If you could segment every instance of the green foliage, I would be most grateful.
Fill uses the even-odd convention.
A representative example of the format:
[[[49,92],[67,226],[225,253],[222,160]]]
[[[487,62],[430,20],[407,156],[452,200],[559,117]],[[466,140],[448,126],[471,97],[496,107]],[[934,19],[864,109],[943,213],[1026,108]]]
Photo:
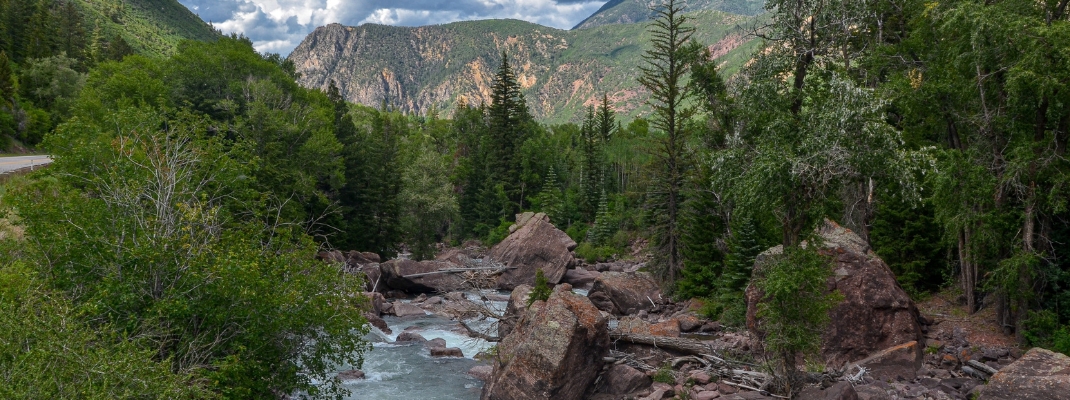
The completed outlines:
[[[578,243],[584,243],[590,229],[590,225],[585,224],[581,223],[576,223],[571,225],[570,225],[566,231],[566,234],[571,238]]]
[[[544,274],[542,269],[537,269],[536,272],[535,283],[527,299],[527,306],[531,306],[536,301],[548,301],[552,291]]]
[[[673,375],[673,371],[670,365],[664,365],[656,371],[652,378],[653,381],[672,385],[675,384],[675,379]]]
[[[509,229],[514,223],[503,218],[495,228],[489,230],[483,240],[484,244],[489,247],[491,247],[499,243],[509,235]]]
[[[543,184],[542,190],[537,197],[535,203],[539,210],[550,217],[550,221],[559,227],[563,227],[564,213],[564,206],[562,196],[562,192],[560,188],[557,175],[553,167],[551,166]]]
[[[1025,338],[1028,345],[1042,347],[1068,355],[1070,355],[1070,325],[1060,325],[1058,317],[1056,313],[1050,310],[1042,310],[1040,311],[1029,311],[1023,323],[1024,329],[1023,337]]]
[[[913,206],[896,199],[890,199],[879,204],[870,235],[870,240],[876,252],[891,268],[901,286],[913,296],[936,291],[942,286],[943,271],[947,269],[944,259],[947,249],[941,237],[940,227],[934,219],[932,205],[926,202]]]
[[[757,314],[760,320],[758,329],[765,333],[764,342],[767,349],[778,357],[779,367],[784,372],[794,371],[796,364],[796,354],[813,355],[820,350],[821,335],[829,321],[828,312],[842,300],[842,294],[826,292],[826,281],[831,275],[828,257],[821,255],[816,249],[821,246],[812,239],[806,247],[789,247],[760,268],[756,283],[757,287],[763,295]]]
[[[579,258],[583,259],[590,264],[608,261],[614,254],[618,253],[618,250],[609,246],[599,246],[595,245],[590,242],[583,242],[578,245],[574,251]]]
[[[131,340],[113,331],[110,326],[92,326],[80,318],[79,312],[63,294],[52,291],[39,273],[18,260],[0,265],[0,320],[0,372],[0,397],[7,399],[72,398],[97,399],[131,398],[164,399],[212,398],[200,385],[190,384],[193,377],[185,373],[173,374],[168,364],[154,359],[154,353],[140,340]],[[21,245],[8,238],[1,246],[8,247]]]

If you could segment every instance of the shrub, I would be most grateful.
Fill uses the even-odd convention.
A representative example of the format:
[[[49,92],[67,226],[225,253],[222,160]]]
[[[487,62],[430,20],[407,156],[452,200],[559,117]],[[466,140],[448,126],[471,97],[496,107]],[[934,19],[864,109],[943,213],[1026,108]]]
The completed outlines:
[[[575,249],[576,255],[583,259],[588,263],[604,262],[608,260],[617,252],[614,248],[607,246],[596,246],[588,242],[583,242]]]
[[[666,383],[671,385],[675,383],[675,377],[674,379],[672,368],[667,364],[657,370],[652,378],[654,382]]]
[[[548,284],[548,280],[546,279],[542,270],[537,268],[536,273],[536,277],[534,286],[530,293],[527,301],[527,305],[530,306],[536,301],[547,301],[551,294],[551,290]]]
[[[490,229],[485,238],[484,242],[488,247],[492,247],[505,239],[510,234],[509,229],[514,223],[502,218],[498,226],[492,229]]]

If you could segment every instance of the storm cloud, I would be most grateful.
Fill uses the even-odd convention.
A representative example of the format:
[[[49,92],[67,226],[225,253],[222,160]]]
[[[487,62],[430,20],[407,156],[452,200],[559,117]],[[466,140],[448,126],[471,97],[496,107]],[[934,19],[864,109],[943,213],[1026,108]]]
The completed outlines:
[[[258,51],[287,55],[316,27],[332,23],[351,25],[370,23],[401,26],[418,26],[479,19],[506,18],[518,19],[562,29],[569,29],[594,12],[606,2],[605,0],[301,0],[180,0],[178,1],[225,33],[240,33],[252,39]]]

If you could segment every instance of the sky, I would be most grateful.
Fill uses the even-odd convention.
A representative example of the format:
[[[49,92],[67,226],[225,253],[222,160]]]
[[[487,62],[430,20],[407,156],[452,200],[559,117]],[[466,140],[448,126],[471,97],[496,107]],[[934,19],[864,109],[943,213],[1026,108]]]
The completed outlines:
[[[607,1],[601,0],[178,0],[200,17],[225,33],[240,33],[252,39],[258,51],[276,53],[287,56],[314,28],[332,23],[356,26],[365,22],[399,26],[419,26],[477,19],[512,18],[568,30],[599,9]]]

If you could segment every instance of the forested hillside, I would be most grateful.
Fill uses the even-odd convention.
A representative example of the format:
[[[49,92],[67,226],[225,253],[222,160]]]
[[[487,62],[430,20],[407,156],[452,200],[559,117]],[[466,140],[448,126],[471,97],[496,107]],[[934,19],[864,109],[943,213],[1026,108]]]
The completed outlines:
[[[634,80],[642,61],[642,48],[651,39],[644,24],[615,24],[586,29],[566,31],[514,20],[462,21],[445,25],[411,28],[366,24],[356,27],[329,25],[313,31],[289,56],[301,75],[299,81],[303,86],[325,90],[331,81],[335,81],[347,101],[378,108],[383,103],[408,113],[426,114],[433,109],[449,114],[462,102],[472,106],[490,103],[494,72],[504,50],[512,57],[521,87],[533,116],[545,123],[579,122],[583,118],[584,108],[595,103],[606,93],[613,106],[623,118],[629,119],[650,113],[645,101],[647,91]],[[712,11],[697,11],[690,15],[699,28],[694,38],[710,46],[722,68],[730,73],[739,69],[759,43],[745,37],[745,31],[755,20],[751,17]]]
[[[648,22],[658,15],[650,9],[658,3],[654,1],[646,0],[612,0],[607,2],[596,12],[576,25],[573,29],[581,29],[597,27],[612,24],[627,24]],[[681,9],[686,12],[705,10],[711,10],[740,15],[753,16],[763,13],[765,3],[760,0],[689,0],[680,2]]]

